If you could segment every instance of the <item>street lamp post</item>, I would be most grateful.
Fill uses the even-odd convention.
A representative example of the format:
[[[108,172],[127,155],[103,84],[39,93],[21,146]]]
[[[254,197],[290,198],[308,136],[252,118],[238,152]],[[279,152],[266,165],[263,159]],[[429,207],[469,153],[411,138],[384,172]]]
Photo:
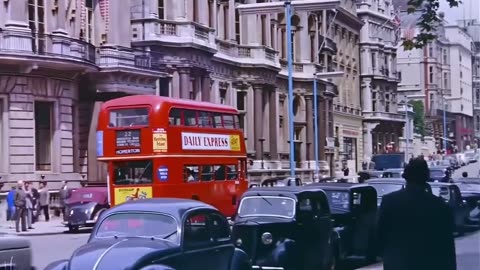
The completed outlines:
[[[444,154],[448,153],[447,152],[447,131],[446,114],[447,104],[445,98],[442,91],[442,93],[443,101],[442,99],[443,105],[442,107],[443,109],[443,145]]]
[[[405,120],[406,118],[405,127],[405,158],[405,162],[408,162],[409,158],[408,159],[409,153],[409,149],[410,131],[410,125],[408,109],[408,102],[405,102]]]
[[[283,2],[275,2],[251,4],[242,4],[237,6],[239,13],[244,15],[280,13],[284,11],[285,15],[287,36],[286,44],[287,42],[287,62],[288,84],[288,99],[289,97],[288,108],[289,121],[288,128],[289,126],[290,156],[290,175],[293,179],[295,176],[295,159],[294,130],[293,99],[293,66],[291,21],[292,13],[292,8],[298,11],[317,11],[325,9],[333,9],[338,7],[341,1],[337,0],[307,0],[297,1],[287,0]]]

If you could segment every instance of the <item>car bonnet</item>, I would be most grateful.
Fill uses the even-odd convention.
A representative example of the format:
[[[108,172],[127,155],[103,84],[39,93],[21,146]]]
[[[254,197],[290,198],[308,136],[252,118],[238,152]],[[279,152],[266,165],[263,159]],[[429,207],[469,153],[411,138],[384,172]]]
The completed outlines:
[[[153,254],[154,252],[156,258],[177,252],[181,249],[179,246],[170,242],[162,240],[156,240],[137,238],[120,238],[117,240],[105,240],[93,241],[77,249],[70,259],[70,269],[85,269],[100,270],[121,269],[125,269],[134,265],[143,258]]]
[[[7,235],[0,235],[0,251],[4,250],[17,249],[29,248],[30,247],[30,243],[28,239],[20,237],[13,236]]]

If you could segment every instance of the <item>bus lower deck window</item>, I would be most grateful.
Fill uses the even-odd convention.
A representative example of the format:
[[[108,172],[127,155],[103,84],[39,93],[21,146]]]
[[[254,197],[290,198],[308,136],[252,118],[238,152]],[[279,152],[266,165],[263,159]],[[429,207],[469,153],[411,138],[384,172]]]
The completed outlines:
[[[238,165],[185,165],[184,168],[184,178],[183,176],[185,182],[196,182],[200,181],[204,182],[213,181],[211,180],[217,181],[234,180],[238,179]]]

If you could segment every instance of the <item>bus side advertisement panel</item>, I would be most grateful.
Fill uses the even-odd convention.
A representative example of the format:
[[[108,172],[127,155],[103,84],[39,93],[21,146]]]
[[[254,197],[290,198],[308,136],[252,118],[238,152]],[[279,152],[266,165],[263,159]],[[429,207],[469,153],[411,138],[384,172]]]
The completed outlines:
[[[123,203],[127,201],[135,200],[152,198],[152,187],[134,187],[128,186],[130,187],[118,187],[114,189],[115,202],[113,203],[116,205]]]

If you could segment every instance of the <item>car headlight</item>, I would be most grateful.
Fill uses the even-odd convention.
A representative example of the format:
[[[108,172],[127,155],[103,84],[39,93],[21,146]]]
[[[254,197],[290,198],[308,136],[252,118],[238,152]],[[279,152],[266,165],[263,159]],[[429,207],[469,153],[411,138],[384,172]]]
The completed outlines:
[[[69,213],[71,215],[73,215],[74,212],[72,208]]]
[[[241,238],[238,238],[235,243],[236,245],[236,246],[240,247],[243,243]]]
[[[272,244],[273,240],[273,237],[271,233],[267,232],[266,232],[262,234],[261,239],[263,244],[268,245]]]

